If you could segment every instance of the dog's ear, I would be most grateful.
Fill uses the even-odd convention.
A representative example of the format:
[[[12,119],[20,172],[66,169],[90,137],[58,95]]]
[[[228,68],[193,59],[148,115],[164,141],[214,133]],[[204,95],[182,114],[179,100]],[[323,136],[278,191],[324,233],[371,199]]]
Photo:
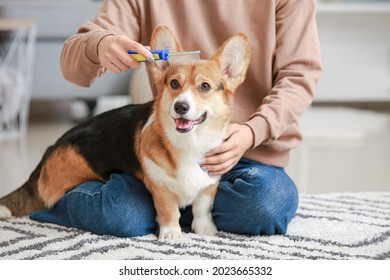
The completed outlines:
[[[251,52],[248,37],[243,33],[238,33],[227,40],[218,50],[212,59],[217,61],[219,65],[220,69],[225,77],[228,85],[230,89],[235,90],[245,79],[246,72],[249,64]]]
[[[180,44],[172,32],[167,26],[163,25],[158,25],[154,30],[152,36],[150,44],[151,48],[157,50],[168,49],[169,53],[172,53],[182,51],[182,48]],[[154,63],[154,68],[153,72],[157,71],[162,72],[168,67],[168,62],[164,61],[158,61]]]

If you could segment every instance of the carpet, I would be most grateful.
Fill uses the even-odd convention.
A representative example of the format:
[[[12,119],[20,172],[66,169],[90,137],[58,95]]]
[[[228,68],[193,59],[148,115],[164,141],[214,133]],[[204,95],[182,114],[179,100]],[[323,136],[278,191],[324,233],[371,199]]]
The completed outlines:
[[[181,259],[185,260],[194,259],[266,259],[270,260],[289,259],[319,259],[323,260],[334,259],[390,259],[390,192],[364,192],[362,193],[339,193],[304,195],[300,195],[300,205],[296,215],[291,223],[285,236],[247,236],[221,232],[212,237],[205,237],[186,232],[181,240],[171,241],[159,240],[153,235],[134,238],[119,238],[111,236],[101,236],[75,229],[33,221],[25,217],[0,221],[0,259],[77,259],[135,259],[140,260],[159,259]]]

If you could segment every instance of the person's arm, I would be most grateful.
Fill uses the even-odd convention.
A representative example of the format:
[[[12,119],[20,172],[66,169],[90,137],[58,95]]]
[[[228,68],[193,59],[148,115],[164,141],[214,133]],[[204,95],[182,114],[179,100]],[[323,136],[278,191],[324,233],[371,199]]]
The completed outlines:
[[[254,143],[253,147],[263,144],[271,143],[278,138],[294,123],[296,123],[305,110],[312,102],[316,86],[321,75],[322,71],[322,67],[319,40],[317,32],[316,15],[316,0],[278,0],[276,6],[276,39],[275,54],[273,66],[274,85],[270,92],[264,99],[262,104],[246,124],[249,125],[254,133]],[[268,136],[263,132],[268,130]]]
[[[131,1],[114,0],[105,0],[94,19],[85,23],[79,28],[78,33],[72,36],[66,40],[60,58],[61,70],[65,79],[78,85],[86,87],[90,86],[96,78],[102,74],[108,69],[117,74],[130,68],[137,68],[141,65],[127,54],[127,50],[131,49],[140,53],[145,57],[150,57],[151,54],[147,48],[138,43],[140,30],[139,31],[138,18],[139,12],[135,6]]]

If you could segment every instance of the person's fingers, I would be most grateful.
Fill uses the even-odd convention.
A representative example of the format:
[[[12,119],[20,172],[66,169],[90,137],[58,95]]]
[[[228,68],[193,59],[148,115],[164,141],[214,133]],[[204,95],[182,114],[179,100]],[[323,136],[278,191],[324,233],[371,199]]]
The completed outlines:
[[[105,66],[106,68],[116,74],[119,74],[123,71],[114,64],[112,63],[108,64],[110,65]]]
[[[126,36],[122,35],[117,36],[113,35],[105,36],[99,43],[98,48],[98,53],[101,65],[115,73],[118,74],[131,68],[137,69],[141,67],[141,63],[136,60],[130,56],[127,52],[129,50],[133,50],[148,58],[150,61],[150,56],[152,55],[148,49],[148,48],[139,43],[132,40]]]
[[[154,62],[154,58],[152,54],[148,48],[141,44],[137,42],[130,40],[126,42],[128,43],[126,53],[127,55],[127,50],[131,50],[136,52],[141,55],[147,60],[152,62],[153,60]],[[127,56],[129,57],[128,54]]]
[[[205,158],[204,157],[203,165],[211,165],[220,163],[228,159],[229,155],[227,154],[226,153],[231,150],[231,146],[230,143],[225,142],[217,148],[209,152]]]
[[[226,173],[234,167],[234,166],[238,161],[236,157],[232,157],[227,160],[221,163],[213,165],[202,165],[202,170],[209,173],[209,175],[215,176],[222,175]]]

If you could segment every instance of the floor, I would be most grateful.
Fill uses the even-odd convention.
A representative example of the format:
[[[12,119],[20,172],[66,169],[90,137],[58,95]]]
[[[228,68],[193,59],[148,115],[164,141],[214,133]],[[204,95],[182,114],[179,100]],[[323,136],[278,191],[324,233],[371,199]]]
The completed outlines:
[[[287,171],[296,183],[301,193],[319,193],[353,191],[390,191],[390,114],[377,114],[373,112],[347,109],[331,108],[316,109],[312,108],[302,117],[301,126],[304,136],[304,141],[300,147],[292,152],[291,162]],[[0,176],[3,180],[0,184],[0,197],[20,186],[28,177],[39,161],[45,149],[75,123],[68,118],[54,118],[48,119],[36,114],[31,120],[26,138],[17,140],[6,140],[0,141]],[[80,112],[80,103],[70,109]]]

